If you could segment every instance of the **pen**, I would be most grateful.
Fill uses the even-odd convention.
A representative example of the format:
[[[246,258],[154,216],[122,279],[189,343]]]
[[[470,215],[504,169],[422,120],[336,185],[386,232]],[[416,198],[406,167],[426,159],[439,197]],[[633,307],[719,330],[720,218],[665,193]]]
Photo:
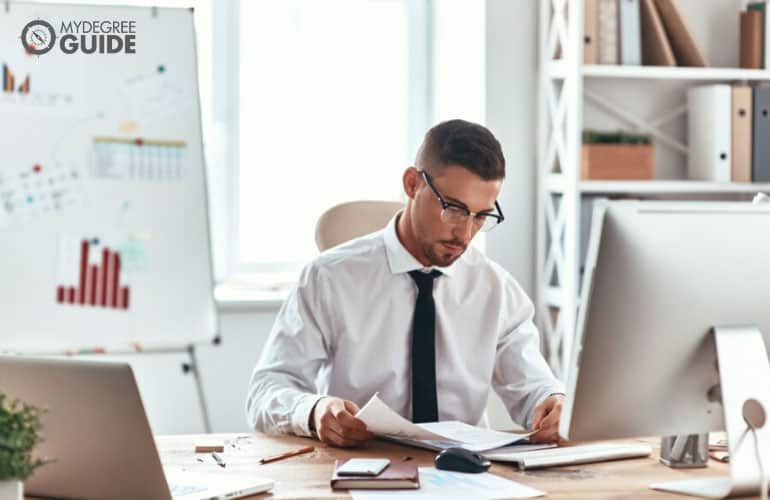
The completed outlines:
[[[305,447],[287,452],[281,454],[263,458],[258,462],[261,464],[265,464],[291,457],[302,454],[307,453],[314,451],[314,447],[312,446]]]
[[[223,458],[220,454],[216,452],[212,452],[212,456],[218,465],[224,468],[226,467],[226,463]]]

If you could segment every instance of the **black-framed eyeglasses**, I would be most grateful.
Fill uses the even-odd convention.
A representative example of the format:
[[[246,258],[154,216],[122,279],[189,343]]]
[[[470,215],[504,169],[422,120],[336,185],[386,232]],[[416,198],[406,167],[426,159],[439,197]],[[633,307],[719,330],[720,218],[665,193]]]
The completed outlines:
[[[450,202],[445,201],[433,184],[432,180],[425,170],[419,170],[427,184],[436,196],[442,207],[441,216],[441,220],[446,223],[455,225],[466,224],[469,217],[473,216],[472,223],[475,228],[484,232],[488,232],[499,224],[504,221],[504,216],[497,201],[495,201],[495,208],[498,213],[496,214],[489,212],[472,212],[466,207]]]

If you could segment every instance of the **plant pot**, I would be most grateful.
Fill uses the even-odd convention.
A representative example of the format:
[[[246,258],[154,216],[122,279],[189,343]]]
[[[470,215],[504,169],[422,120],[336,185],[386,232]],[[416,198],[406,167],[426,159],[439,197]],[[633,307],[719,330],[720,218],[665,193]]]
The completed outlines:
[[[581,179],[586,180],[652,180],[654,176],[654,150],[653,145],[617,144],[583,144],[581,150]]]
[[[23,482],[19,480],[0,480],[0,499],[5,500],[24,500],[23,487]]]

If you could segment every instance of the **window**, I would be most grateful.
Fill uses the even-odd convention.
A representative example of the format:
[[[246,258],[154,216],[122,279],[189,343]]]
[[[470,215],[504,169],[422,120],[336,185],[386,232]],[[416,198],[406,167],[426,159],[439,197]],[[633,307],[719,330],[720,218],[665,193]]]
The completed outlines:
[[[318,253],[313,239],[316,220],[324,210],[340,202],[361,199],[400,200],[400,174],[412,161],[408,150],[409,88],[408,7],[405,0],[299,0],[272,2],[241,1],[240,42],[239,161],[237,250],[240,269],[263,271],[296,270]]]

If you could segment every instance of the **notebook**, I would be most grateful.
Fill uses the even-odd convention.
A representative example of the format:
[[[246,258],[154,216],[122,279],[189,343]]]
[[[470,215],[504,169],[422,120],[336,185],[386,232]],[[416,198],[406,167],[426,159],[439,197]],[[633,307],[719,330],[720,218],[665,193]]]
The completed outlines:
[[[420,485],[417,461],[411,457],[405,457],[402,459],[393,460],[387,468],[377,476],[339,476],[337,473],[338,468],[348,460],[336,460],[334,470],[331,481],[331,487],[334,489],[419,489]]]

